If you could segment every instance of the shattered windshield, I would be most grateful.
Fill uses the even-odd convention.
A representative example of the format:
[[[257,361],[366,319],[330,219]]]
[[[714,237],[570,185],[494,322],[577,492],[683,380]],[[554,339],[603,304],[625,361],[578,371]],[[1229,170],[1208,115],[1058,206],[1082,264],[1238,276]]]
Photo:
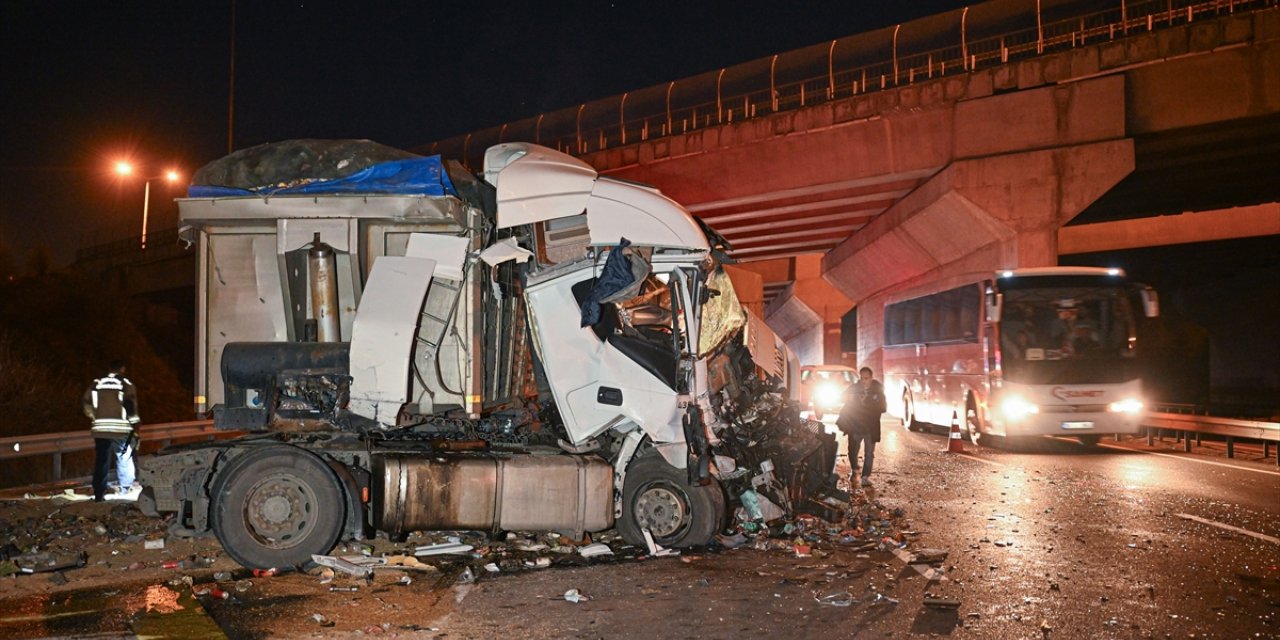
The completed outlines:
[[[731,280],[721,267],[717,266],[710,275],[706,284],[710,297],[702,306],[698,355],[703,358],[718,349],[728,340],[736,335],[746,322],[746,314],[737,296]]]

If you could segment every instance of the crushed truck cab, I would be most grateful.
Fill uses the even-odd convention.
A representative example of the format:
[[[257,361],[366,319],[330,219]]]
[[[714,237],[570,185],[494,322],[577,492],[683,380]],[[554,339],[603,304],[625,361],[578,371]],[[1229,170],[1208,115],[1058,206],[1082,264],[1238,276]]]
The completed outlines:
[[[516,143],[492,147],[477,178],[456,164],[350,141],[301,141],[246,149],[207,166],[179,205],[184,237],[198,250],[197,413],[212,413],[217,428],[245,432],[238,439],[174,447],[142,461],[143,505],[152,512],[174,512],[176,532],[213,531],[233,558],[245,566],[263,568],[303,563],[343,540],[430,530],[553,530],[579,535],[615,527],[628,542],[643,545],[646,533],[663,546],[705,545],[725,522],[728,509],[748,489],[790,512],[829,484],[835,460],[835,441],[816,423],[801,421],[783,386],[790,360],[784,345],[742,307],[723,268],[725,242],[682,207],[652,187],[604,177],[582,161],[542,146]]]

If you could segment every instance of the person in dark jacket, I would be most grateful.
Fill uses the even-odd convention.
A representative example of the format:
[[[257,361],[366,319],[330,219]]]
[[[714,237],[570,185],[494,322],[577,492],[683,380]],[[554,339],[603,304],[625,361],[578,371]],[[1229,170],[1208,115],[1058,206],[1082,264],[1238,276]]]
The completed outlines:
[[[863,464],[861,468],[861,486],[866,487],[871,486],[870,477],[874,461],[875,444],[881,440],[880,419],[887,407],[883,386],[879,381],[873,379],[873,371],[868,367],[862,367],[859,371],[859,380],[846,390],[845,402],[837,421],[837,426],[848,438],[848,456],[853,474],[857,475],[859,468],[857,455],[860,448],[863,448]]]
[[[91,431],[95,441],[95,459],[92,483],[95,502],[105,500],[109,459],[113,455],[115,459],[119,494],[127,494],[132,490],[135,474],[133,456],[136,440],[136,426],[139,421],[137,410],[137,394],[134,385],[124,376],[126,364],[122,359],[110,362],[108,375],[95,380],[83,395],[82,406],[84,413],[93,421]]]

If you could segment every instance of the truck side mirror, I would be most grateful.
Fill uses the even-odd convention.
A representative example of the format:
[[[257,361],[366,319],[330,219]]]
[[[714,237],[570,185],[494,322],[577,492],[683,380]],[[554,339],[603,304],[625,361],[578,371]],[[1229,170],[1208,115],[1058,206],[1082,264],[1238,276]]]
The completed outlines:
[[[1159,304],[1157,292],[1153,288],[1144,285],[1140,290],[1140,294],[1142,302],[1144,315],[1148,318],[1154,318],[1159,316]]]
[[[988,322],[998,322],[1002,316],[1003,297],[1002,293],[991,292],[990,289],[986,295],[986,314]]]

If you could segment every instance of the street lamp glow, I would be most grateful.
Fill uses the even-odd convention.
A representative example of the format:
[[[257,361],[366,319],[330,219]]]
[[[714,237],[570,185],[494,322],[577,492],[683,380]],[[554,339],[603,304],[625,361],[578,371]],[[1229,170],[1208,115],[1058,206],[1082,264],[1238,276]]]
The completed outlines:
[[[141,243],[141,249],[146,249],[150,191],[151,181],[162,179],[171,184],[175,184],[181,179],[178,171],[171,169],[166,171],[161,175],[143,178],[144,186],[144,193],[142,217]],[[130,163],[125,161],[117,161],[113,167],[118,176],[125,177],[133,175],[134,169]]]

